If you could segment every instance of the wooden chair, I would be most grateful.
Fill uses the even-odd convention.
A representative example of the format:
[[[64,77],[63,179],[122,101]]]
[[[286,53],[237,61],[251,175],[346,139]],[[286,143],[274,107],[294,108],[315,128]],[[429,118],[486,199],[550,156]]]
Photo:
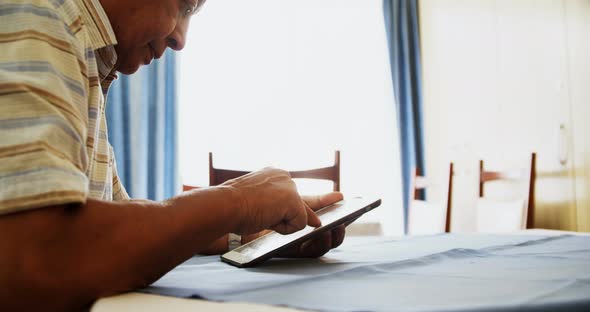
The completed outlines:
[[[519,206],[523,210],[522,217],[520,221],[521,229],[529,228],[533,228],[534,224],[534,218],[536,170],[536,153],[531,153],[530,164],[522,168],[513,170],[499,171],[489,171],[484,169],[484,161],[480,159],[479,170],[479,196],[480,200],[487,198],[484,192],[486,184],[493,183],[501,181],[519,183],[524,187],[524,192],[515,192],[520,194],[511,200],[520,202],[514,205],[516,210]],[[504,209],[501,205],[508,205],[505,199],[499,201],[494,199],[494,203],[488,204],[489,209],[494,209],[494,205],[499,209]],[[478,209],[481,209],[481,202],[478,202]],[[517,186],[512,188],[520,190]],[[502,222],[502,220],[497,221]]]
[[[340,191],[340,151],[335,151],[335,158],[333,166],[299,171],[288,171],[293,179],[311,179],[332,181],[333,185],[333,191]],[[246,171],[218,168],[214,166],[213,154],[209,153],[209,181],[210,186],[219,185],[226,181],[249,173],[249,171]],[[356,223],[350,224],[347,228],[347,236],[378,236],[384,234],[380,222],[365,222],[363,223]],[[184,192],[198,187],[183,185]]]
[[[340,191],[340,151],[335,151],[335,160],[332,166],[306,170],[298,171],[288,171],[293,179],[309,179],[328,180],[333,182],[333,191]],[[251,171],[245,171],[228,169],[216,168],[213,161],[213,153],[209,152],[209,185],[213,186],[221,184],[228,180],[236,178],[249,173]],[[184,185],[183,188],[184,191],[196,188],[192,186]]]
[[[454,168],[454,164],[450,162],[448,172],[448,177],[445,177],[443,187],[446,191],[443,201],[438,203],[431,201],[425,201],[423,193],[430,188],[440,184],[431,177],[421,176],[418,170],[414,170],[414,174],[412,178],[410,191],[408,195],[409,199],[409,234],[431,234],[443,232],[442,222],[444,218],[444,232],[450,232],[451,228],[451,215]]]

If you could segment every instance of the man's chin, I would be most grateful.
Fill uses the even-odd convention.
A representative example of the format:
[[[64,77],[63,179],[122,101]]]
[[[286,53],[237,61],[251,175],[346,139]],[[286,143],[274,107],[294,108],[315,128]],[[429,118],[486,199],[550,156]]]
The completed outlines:
[[[128,75],[135,73],[141,66],[140,64],[131,65],[127,64],[120,64],[118,68],[117,67],[117,71],[123,74]]]

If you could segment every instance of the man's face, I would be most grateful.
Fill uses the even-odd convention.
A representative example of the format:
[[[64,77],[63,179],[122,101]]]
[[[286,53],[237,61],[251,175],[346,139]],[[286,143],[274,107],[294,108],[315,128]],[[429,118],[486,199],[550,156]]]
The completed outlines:
[[[142,65],[147,65],[154,59],[160,58],[167,47],[179,51],[185,46],[186,34],[190,19],[202,6],[206,0],[103,0],[103,5],[113,27],[118,43],[115,47],[118,56],[117,69],[120,73],[129,74],[134,73]]]

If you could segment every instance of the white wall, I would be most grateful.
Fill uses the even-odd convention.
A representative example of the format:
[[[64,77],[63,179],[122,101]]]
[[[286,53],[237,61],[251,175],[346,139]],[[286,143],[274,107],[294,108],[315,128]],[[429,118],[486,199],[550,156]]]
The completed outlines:
[[[402,233],[401,184],[399,170],[399,149],[390,70],[381,0],[306,0],[288,1],[266,0],[253,1],[235,0],[216,0],[207,2],[200,13],[192,19],[186,47],[181,53],[179,82],[180,164],[183,183],[194,185],[208,185],[208,151],[214,152],[216,167],[252,170],[271,165],[292,170],[318,167],[332,164],[335,149],[341,150],[341,189],[345,196],[376,194],[383,199],[383,205],[358,221],[381,221],[385,233],[394,235]],[[318,188],[300,183],[302,193],[331,191],[331,185]]]
[[[587,126],[574,123],[574,116],[587,108],[588,88],[582,89],[580,85],[586,85],[590,72],[587,67],[588,60],[573,52],[574,36],[578,46],[587,45],[582,38],[590,38],[587,22],[590,18],[589,1],[539,0],[518,1],[504,0],[421,0],[420,9],[424,80],[425,129],[428,172],[438,172],[451,159],[457,163],[453,211],[453,229],[461,231],[474,230],[474,202],[477,196],[477,161],[482,157],[490,167],[516,166],[525,164],[532,151],[538,152],[537,213],[534,226],[551,228],[576,229],[576,197],[574,173],[574,151],[578,150],[577,159],[586,159],[587,150],[579,150],[589,135]],[[575,61],[584,65],[572,63],[572,53],[576,56]],[[565,130],[566,135],[560,137],[560,128]],[[578,187],[585,188],[587,183]]]
[[[588,119],[590,115],[590,1],[578,1],[566,1],[567,31],[570,84],[571,95],[570,99],[572,108],[572,130],[574,134],[573,157],[576,180],[575,193],[576,195],[578,230],[590,232],[590,125]],[[586,135],[576,135],[582,133]]]

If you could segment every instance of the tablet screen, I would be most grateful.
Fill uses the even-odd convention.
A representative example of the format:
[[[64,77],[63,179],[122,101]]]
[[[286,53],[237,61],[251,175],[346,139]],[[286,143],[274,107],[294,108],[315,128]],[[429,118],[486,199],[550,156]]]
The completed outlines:
[[[223,260],[232,264],[245,264],[270,254],[276,250],[299,240],[303,241],[311,238],[315,235],[330,229],[336,226],[353,220],[364,213],[376,207],[380,204],[380,200],[370,200],[359,198],[353,198],[353,199],[342,201],[322,209],[316,212],[322,223],[322,227],[314,228],[309,226],[297,232],[286,235],[272,232],[233,250],[222,256]]]

